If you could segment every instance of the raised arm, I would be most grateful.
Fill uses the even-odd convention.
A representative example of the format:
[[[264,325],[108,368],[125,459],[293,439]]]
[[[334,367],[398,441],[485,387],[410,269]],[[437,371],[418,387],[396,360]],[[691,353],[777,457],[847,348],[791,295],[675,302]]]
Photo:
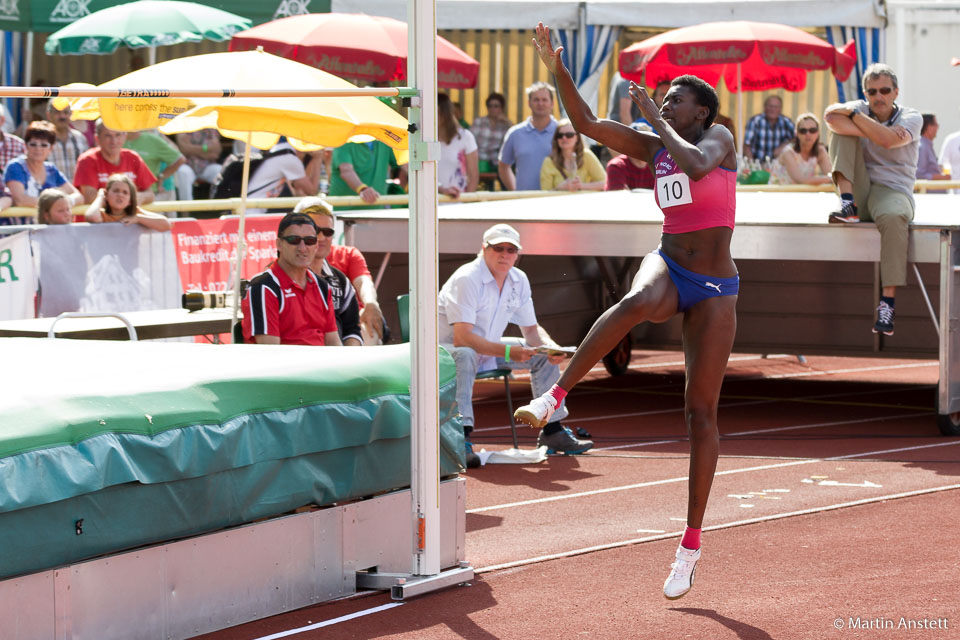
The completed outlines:
[[[630,94],[651,126],[660,133],[659,139],[682,171],[694,180],[698,180],[719,166],[736,171],[737,163],[732,133],[724,127],[711,127],[705,130],[700,140],[693,143],[684,140],[663,117],[644,87],[631,83]],[[690,93],[669,92],[665,99],[665,108],[669,109],[673,104],[666,104],[667,99],[676,103],[691,99]]]
[[[542,62],[556,78],[559,97],[575,129],[579,132],[614,150],[635,158],[650,161],[662,145],[656,135],[636,131],[627,126],[615,121],[597,118],[580,95],[560,56],[563,48],[554,49],[550,41],[549,28],[540,23],[536,27],[534,43]]]

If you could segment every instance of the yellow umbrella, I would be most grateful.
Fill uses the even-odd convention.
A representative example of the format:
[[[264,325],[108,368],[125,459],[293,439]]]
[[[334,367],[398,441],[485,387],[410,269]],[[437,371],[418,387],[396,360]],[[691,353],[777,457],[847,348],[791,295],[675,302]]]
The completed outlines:
[[[271,148],[281,136],[286,136],[296,149],[308,150],[376,139],[397,150],[407,148],[407,121],[395,111],[374,97],[268,97],[177,98],[176,91],[208,90],[213,86],[229,89],[254,88],[261,90],[330,90],[357,89],[351,83],[318,69],[261,51],[246,51],[209,54],[171,60],[137,70],[100,85],[101,89],[145,88],[140,96],[129,98],[82,98],[70,100],[74,119],[90,120],[102,117],[105,125],[114,130],[131,131],[158,128],[166,135],[216,127],[224,136],[246,141],[249,135],[252,145],[261,149]]]

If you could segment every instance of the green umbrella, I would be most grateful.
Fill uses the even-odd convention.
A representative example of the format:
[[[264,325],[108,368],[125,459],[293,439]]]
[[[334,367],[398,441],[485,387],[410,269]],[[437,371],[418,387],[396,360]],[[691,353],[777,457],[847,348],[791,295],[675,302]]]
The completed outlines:
[[[103,9],[79,19],[49,36],[45,44],[45,53],[50,54],[111,54],[121,45],[132,48],[153,47],[207,39],[219,42],[229,40],[234,32],[251,28],[252,20],[208,6],[175,0],[140,0]]]

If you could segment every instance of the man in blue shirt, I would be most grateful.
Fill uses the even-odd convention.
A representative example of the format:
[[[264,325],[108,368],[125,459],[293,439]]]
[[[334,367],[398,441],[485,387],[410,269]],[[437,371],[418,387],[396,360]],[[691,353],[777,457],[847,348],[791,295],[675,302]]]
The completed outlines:
[[[753,116],[746,125],[742,153],[747,158],[754,158],[761,161],[776,158],[785,146],[791,142],[795,136],[795,125],[788,117],[782,115],[782,100],[779,96],[771,95],[764,100],[764,113]]]
[[[506,133],[500,152],[498,166],[499,177],[506,190],[540,190],[540,172],[544,159],[550,155],[552,139],[557,123],[552,114],[554,105],[554,87],[544,82],[536,82],[525,89],[532,115],[526,120],[510,128]]]

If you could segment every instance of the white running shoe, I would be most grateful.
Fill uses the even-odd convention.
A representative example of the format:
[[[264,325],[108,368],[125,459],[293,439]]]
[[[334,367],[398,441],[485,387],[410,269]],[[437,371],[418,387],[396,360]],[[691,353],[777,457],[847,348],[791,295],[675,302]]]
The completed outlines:
[[[534,428],[541,429],[545,426],[556,410],[557,402],[552,394],[547,394],[534,398],[530,403],[519,408],[514,413],[514,418],[518,421]]]
[[[701,549],[690,550],[680,545],[677,550],[675,562],[671,565],[672,569],[664,584],[663,591],[666,598],[670,600],[678,599],[687,593],[693,586],[696,565],[701,555]]]

